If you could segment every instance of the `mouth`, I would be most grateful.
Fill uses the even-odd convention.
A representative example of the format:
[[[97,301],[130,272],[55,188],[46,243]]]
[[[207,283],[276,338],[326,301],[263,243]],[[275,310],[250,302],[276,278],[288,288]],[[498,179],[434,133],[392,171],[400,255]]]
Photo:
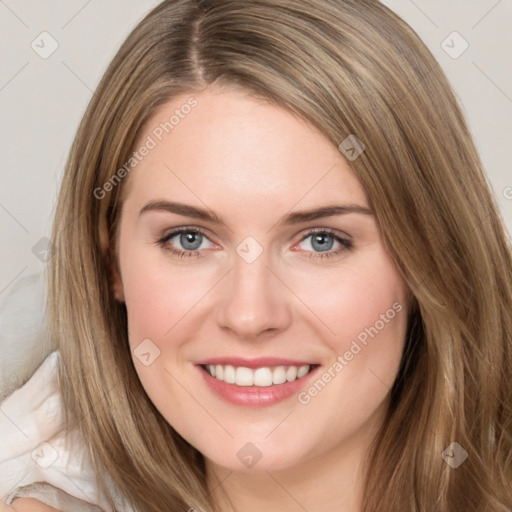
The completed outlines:
[[[234,358],[216,358],[194,364],[207,387],[215,396],[237,406],[256,407],[263,407],[272,405],[285,400],[297,394],[310,383],[320,368],[320,364],[271,358],[248,359]]]
[[[251,368],[243,366],[236,366],[229,364],[203,364],[199,366],[212,377],[219,381],[241,387],[248,387],[252,386],[261,387],[267,387],[278,386],[290,382],[296,381],[306,376],[319,366],[318,364],[290,365],[266,366]]]

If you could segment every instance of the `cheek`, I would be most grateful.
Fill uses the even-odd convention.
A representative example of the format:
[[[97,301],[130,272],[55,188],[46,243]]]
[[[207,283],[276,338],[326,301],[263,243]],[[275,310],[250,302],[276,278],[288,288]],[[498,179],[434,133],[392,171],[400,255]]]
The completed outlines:
[[[298,408],[294,417],[298,428],[290,428],[285,437],[265,438],[265,442],[274,444],[267,450],[279,453],[280,444],[293,447],[306,444],[304,438],[315,441],[312,453],[332,452],[341,440],[362,438],[377,426],[385,414],[390,391],[397,374],[402,356],[407,324],[406,285],[384,253],[378,249],[365,260],[341,266],[332,274],[324,277],[317,272],[315,279],[300,279],[295,282],[297,293],[308,307],[301,318],[308,318],[306,328],[313,333],[312,337],[327,350],[321,371],[311,383],[297,395]]]
[[[329,358],[315,386],[307,390],[298,401],[304,405],[310,404],[312,414],[320,414],[327,409],[331,410],[330,404],[336,403],[340,412],[339,420],[347,423],[346,411],[353,411],[350,422],[356,423],[371,414],[390,390],[397,374],[402,356],[407,326],[406,284],[382,248],[377,248],[364,260],[359,260],[352,265],[347,265],[328,276],[316,276],[314,288],[304,286],[297,292],[318,319],[314,321],[322,333],[322,343],[329,348]]]
[[[358,339],[363,344],[379,333],[381,338],[400,340],[399,334],[405,329],[406,295],[406,285],[389,258],[381,247],[375,247],[374,251],[368,251],[365,258],[359,258],[352,263],[348,262],[328,273],[316,273],[313,280],[304,275],[294,283],[295,289],[308,308],[316,315],[318,325],[322,325],[323,339],[338,354],[350,349],[351,341]]]
[[[182,385],[191,390],[194,383],[187,380],[186,363],[182,349],[200,327],[201,323],[193,321],[194,307],[212,286],[205,275],[200,276],[195,271],[192,279],[190,270],[171,265],[161,258],[155,259],[147,250],[135,248],[131,251],[126,249],[121,267],[125,300],[128,316],[128,336],[135,368],[143,387],[151,400],[170,424],[179,428],[186,418],[192,417],[198,412],[194,410],[194,403],[183,390]],[[172,397],[172,410],[168,409],[170,397]]]
[[[141,340],[147,338],[153,339],[156,344],[160,345],[164,339],[168,341],[172,339],[172,330],[191,312],[194,307],[214,284],[211,274],[200,270],[194,270],[192,277],[190,269],[186,269],[186,264],[181,268],[175,264],[170,266],[163,258],[152,258],[147,251],[138,251],[134,250],[125,256],[124,265],[122,269],[124,294],[127,308],[131,347]]]
[[[325,293],[308,294],[308,304],[325,325],[323,341],[330,349],[330,359],[314,383],[299,395],[299,401],[312,416],[326,419],[326,410],[334,427],[326,434],[323,441],[328,444],[339,435],[336,425],[343,425],[346,432],[353,432],[363,424],[381,405],[390,391],[397,374],[402,356],[407,326],[406,285],[385,253],[379,248],[363,262],[359,262],[323,282],[317,282],[316,290],[321,288]]]

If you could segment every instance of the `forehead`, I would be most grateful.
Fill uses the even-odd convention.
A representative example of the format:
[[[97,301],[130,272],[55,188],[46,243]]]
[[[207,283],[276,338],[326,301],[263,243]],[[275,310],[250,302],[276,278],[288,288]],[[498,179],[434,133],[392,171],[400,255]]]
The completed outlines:
[[[145,146],[149,148],[136,164],[130,174],[125,199],[137,204],[156,199],[187,199],[196,204],[201,201],[211,207],[225,208],[229,206],[248,209],[275,208],[290,208],[299,202],[301,207],[317,206],[337,200],[367,205],[365,193],[347,161],[334,145],[313,126],[284,108],[238,91],[207,90],[201,93],[181,94],[162,106],[144,126],[135,145],[135,151]]]

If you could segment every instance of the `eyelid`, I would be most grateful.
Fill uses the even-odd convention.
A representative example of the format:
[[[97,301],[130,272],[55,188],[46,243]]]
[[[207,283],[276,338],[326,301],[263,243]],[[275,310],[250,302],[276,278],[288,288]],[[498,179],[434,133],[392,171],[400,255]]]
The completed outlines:
[[[183,232],[197,232],[203,235],[213,242],[212,238],[210,234],[209,230],[198,226],[181,226],[169,229],[167,233],[160,236],[158,241],[166,241]]]
[[[342,238],[346,238],[347,240],[352,241],[352,236],[347,233],[331,228],[327,228],[305,228],[303,238],[299,241],[302,241],[313,234],[318,233],[324,233],[332,235],[334,237]]]

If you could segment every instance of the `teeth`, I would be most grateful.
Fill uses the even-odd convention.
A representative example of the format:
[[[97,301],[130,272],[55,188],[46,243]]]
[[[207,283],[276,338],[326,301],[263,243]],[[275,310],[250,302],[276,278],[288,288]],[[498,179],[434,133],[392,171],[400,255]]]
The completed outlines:
[[[291,382],[297,378],[297,371],[298,373],[297,367],[291,366],[287,369],[286,373],[286,377],[287,381]]]
[[[276,385],[277,384],[281,384],[287,381],[287,375],[286,368],[283,366],[278,366],[273,370],[272,375],[272,383]]]
[[[253,373],[254,373],[251,369],[243,367],[237,367],[236,370],[236,376],[235,383],[239,386],[253,386],[253,379],[254,381]]]
[[[267,387],[293,381],[301,378],[308,374],[312,365],[292,366],[265,367],[254,369],[243,367],[235,367],[231,365],[206,365],[205,367],[212,377],[230,384],[235,384],[238,386],[252,386]]]
[[[224,368],[224,382],[228,383],[233,384],[236,382],[236,374],[235,369],[234,367],[230,365],[226,365]]]
[[[253,384],[257,386],[263,386],[267,387],[273,385],[273,371],[269,367],[265,368],[259,368],[254,371],[253,380]]]
[[[309,367],[307,364],[306,366],[302,366],[298,368],[297,374],[297,378],[301,378],[306,375],[309,371]]]

